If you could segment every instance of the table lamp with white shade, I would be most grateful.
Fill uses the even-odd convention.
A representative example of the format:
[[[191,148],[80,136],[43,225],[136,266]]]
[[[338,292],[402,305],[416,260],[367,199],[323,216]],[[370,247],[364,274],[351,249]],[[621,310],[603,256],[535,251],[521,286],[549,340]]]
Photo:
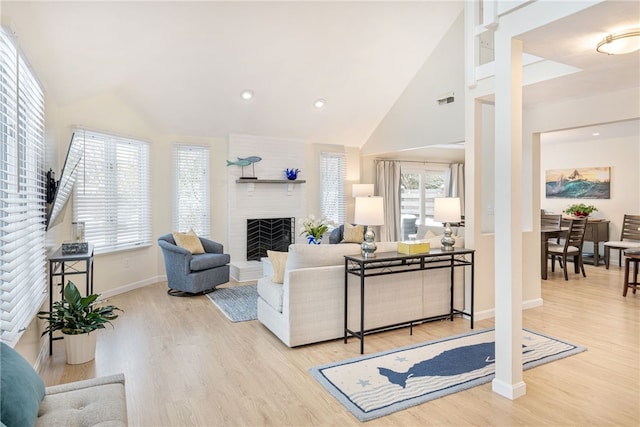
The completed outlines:
[[[445,251],[454,249],[455,239],[452,235],[452,231],[450,225],[451,222],[458,223],[461,221],[460,198],[454,197],[447,198],[434,198],[434,221],[443,223],[445,227],[443,238],[441,240],[441,249]]]
[[[366,225],[367,229],[364,235],[364,240],[362,244],[362,256],[366,258],[371,258],[375,257],[375,253],[377,246],[374,240],[375,236],[372,226],[384,225],[384,211],[383,198],[378,196],[372,196],[370,197],[356,197],[355,208],[354,223],[359,224]]]

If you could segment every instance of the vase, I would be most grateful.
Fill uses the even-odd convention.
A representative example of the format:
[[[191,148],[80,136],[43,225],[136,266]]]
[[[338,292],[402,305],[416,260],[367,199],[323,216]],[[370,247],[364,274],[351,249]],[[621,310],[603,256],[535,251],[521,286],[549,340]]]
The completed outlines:
[[[322,236],[321,236],[318,238],[315,237],[311,235],[308,235],[307,238],[308,244],[312,244],[317,245],[321,244],[322,240]]]
[[[285,174],[288,180],[296,180],[299,172],[301,171],[298,169],[286,169],[285,172]]]
[[[88,333],[73,335],[65,334],[64,336],[67,364],[82,364],[90,361],[95,358],[97,339],[97,332],[93,331],[92,333]]]

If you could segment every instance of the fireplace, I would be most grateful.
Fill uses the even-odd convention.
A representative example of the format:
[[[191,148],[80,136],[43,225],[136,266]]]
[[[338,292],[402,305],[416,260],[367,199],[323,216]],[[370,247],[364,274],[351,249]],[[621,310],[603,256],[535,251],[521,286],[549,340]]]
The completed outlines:
[[[267,256],[267,250],[286,252],[289,245],[295,242],[295,218],[262,218],[258,219],[247,219],[247,250],[246,257],[247,261],[256,260],[260,261],[261,258]]]

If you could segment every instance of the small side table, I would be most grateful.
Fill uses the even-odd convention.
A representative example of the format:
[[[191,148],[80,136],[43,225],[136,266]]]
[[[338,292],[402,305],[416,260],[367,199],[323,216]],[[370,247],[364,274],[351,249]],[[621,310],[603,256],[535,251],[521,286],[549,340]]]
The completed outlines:
[[[634,294],[640,288],[640,284],[638,281],[638,274],[640,259],[640,249],[628,249],[624,250],[625,262],[625,269],[623,293],[623,297],[626,297],[628,289],[632,289]],[[630,263],[634,263],[633,280],[630,280]]]
[[[86,253],[62,255],[62,247],[58,248],[49,258],[49,311],[53,311],[53,301],[54,277],[61,277],[61,282],[57,285],[60,285],[60,294],[62,295],[65,283],[65,276],[76,275],[81,274],[86,276],[86,289],[85,296],[93,293],[93,257],[94,247],[90,242]],[[53,338],[53,333],[49,331],[49,355],[52,355],[53,344],[53,340],[62,339],[62,337]]]

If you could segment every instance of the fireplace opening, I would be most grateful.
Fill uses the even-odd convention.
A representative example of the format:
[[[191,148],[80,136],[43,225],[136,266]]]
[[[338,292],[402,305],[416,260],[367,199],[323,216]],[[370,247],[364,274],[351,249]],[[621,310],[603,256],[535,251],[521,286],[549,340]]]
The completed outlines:
[[[284,252],[288,251],[289,245],[295,242],[295,218],[261,218],[259,219],[247,219],[247,260],[259,260],[267,255],[267,250]]]

